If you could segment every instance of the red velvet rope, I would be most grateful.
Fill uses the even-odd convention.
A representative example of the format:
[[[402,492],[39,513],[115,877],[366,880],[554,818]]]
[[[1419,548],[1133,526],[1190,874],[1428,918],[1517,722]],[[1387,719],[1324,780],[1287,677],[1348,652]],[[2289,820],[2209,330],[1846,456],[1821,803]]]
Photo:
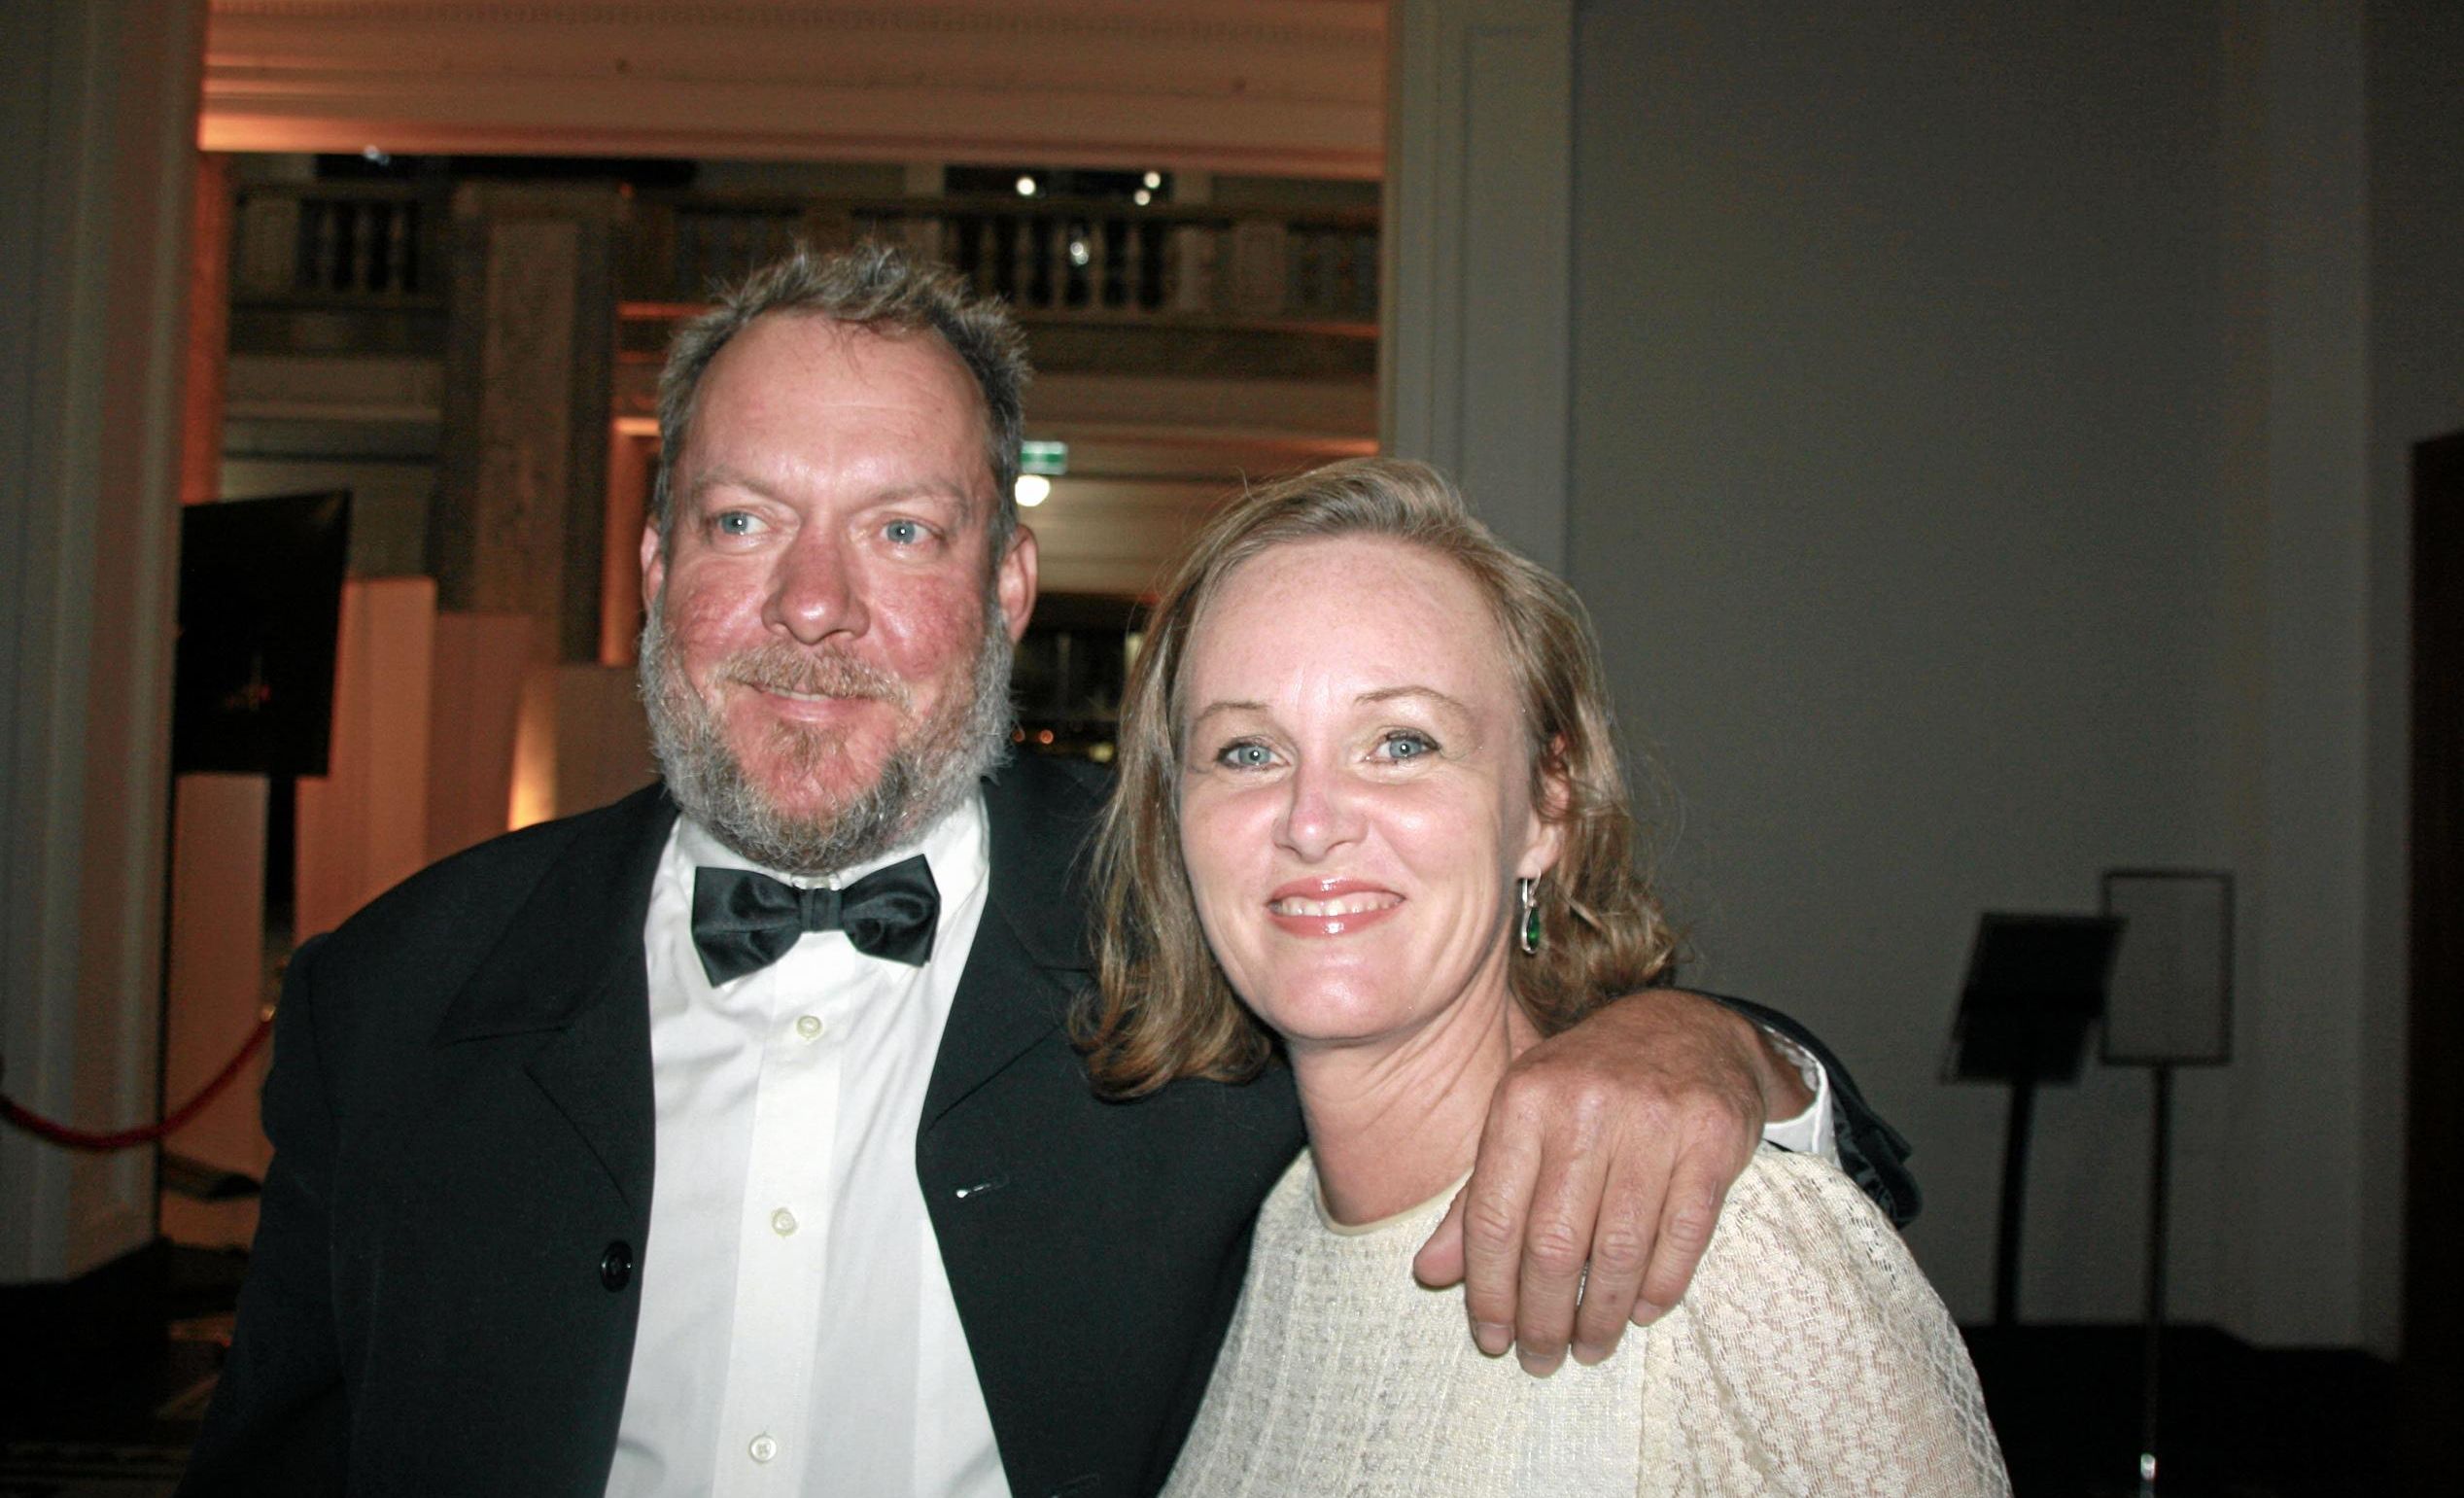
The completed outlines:
[[[250,1059],[265,1044],[271,1033],[270,1015],[260,1021],[230,1061],[187,1102],[156,1123],[116,1132],[103,1132],[79,1130],[34,1114],[8,1097],[0,1095],[0,1119],[49,1142],[69,1149],[87,1152],[108,1152],[152,1143],[181,1129],[192,1120],[236,1079]]]

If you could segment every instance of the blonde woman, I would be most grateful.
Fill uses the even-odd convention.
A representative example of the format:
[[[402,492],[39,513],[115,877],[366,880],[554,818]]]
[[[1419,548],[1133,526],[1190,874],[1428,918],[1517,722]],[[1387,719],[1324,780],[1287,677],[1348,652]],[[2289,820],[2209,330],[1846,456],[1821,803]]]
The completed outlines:
[[[1882,1213],[1828,1163],[1765,1147],[1738,1182],[1686,1301],[1605,1362],[1538,1380],[1470,1345],[1458,1298],[1416,1286],[1410,1258],[1471,1168],[1495,1083],[1518,1052],[1582,1017],[1580,998],[1639,989],[1666,966],[1670,937],[1633,860],[1633,830],[1595,644],[1571,590],[1495,540],[1438,473],[1417,465],[1367,459],[1327,468],[1246,497],[1205,531],[1157,606],[1125,709],[1118,787],[1096,849],[1105,918],[1100,994],[1082,1027],[1098,1086],[1130,1097],[1184,1076],[1234,1078],[1285,1058],[1302,1102],[1310,1144],[1266,1203],[1233,1324],[1167,1492],[1189,1495],[1773,1492],[1891,1495],[2005,1493],[2008,1483],[1959,1334]]]

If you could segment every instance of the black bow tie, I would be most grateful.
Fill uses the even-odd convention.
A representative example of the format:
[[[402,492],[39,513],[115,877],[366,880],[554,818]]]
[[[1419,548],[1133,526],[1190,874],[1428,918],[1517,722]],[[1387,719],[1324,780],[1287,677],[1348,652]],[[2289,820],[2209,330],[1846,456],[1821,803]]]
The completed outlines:
[[[786,954],[804,932],[844,929],[858,952],[920,967],[930,956],[938,911],[938,892],[925,858],[919,854],[874,872],[843,889],[800,888],[755,871],[701,866],[696,872],[691,930],[704,969],[713,987],[769,965]]]

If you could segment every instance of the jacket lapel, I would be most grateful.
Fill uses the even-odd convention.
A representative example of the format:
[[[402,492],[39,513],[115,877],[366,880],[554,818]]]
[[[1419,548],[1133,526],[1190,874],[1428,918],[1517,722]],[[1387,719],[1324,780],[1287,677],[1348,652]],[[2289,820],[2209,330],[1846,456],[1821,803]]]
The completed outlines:
[[[479,969],[447,1010],[435,1036],[438,1046],[529,1033],[548,1034],[526,1067],[533,1080],[592,1149],[627,1201],[646,1210],[652,1178],[654,1116],[642,932],[656,864],[677,812],[655,784],[577,822],[567,847],[546,870]],[[966,963],[927,1091],[922,1121],[925,1128],[1065,1022],[1070,1004],[1092,976],[1080,854],[1101,802],[1093,791],[1047,762],[1024,757],[984,785],[991,846],[987,909]]]
[[[928,1131],[946,1112],[1063,1024],[1076,994],[1092,981],[1082,851],[1101,804],[1093,792],[1049,762],[1026,755],[984,784],[990,838],[990,869],[986,911],[967,959],[926,1094],[921,1124]]]
[[[566,849],[547,868],[484,961],[448,1009],[434,1038],[439,1046],[529,1033],[547,1034],[526,1064],[529,1075],[594,1152],[629,1204],[648,1210],[654,1153],[654,1111],[642,932],[653,876],[677,810],[656,784],[605,810],[578,819]]]

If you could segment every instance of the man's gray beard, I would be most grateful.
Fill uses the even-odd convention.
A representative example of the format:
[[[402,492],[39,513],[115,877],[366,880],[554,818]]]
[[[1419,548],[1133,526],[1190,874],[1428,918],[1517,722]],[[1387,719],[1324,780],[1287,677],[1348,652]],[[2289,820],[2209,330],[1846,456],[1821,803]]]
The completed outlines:
[[[900,739],[877,780],[841,804],[802,816],[783,810],[748,774],[728,743],[719,714],[693,688],[674,653],[659,599],[651,602],[640,645],[639,690],[648,715],[653,750],[677,806],[727,847],[762,868],[802,877],[822,877],[867,861],[910,842],[963,801],[1005,752],[1013,720],[1010,684],[1014,647],[996,598],[988,597],[984,633],[966,701],[950,703],[911,737]],[[767,645],[712,665],[714,685],[733,670],[796,672],[787,656],[801,657],[812,678],[794,688],[904,701],[904,684],[850,657]],[[774,756],[788,775],[811,774],[846,749],[840,737],[782,722],[772,727]]]

